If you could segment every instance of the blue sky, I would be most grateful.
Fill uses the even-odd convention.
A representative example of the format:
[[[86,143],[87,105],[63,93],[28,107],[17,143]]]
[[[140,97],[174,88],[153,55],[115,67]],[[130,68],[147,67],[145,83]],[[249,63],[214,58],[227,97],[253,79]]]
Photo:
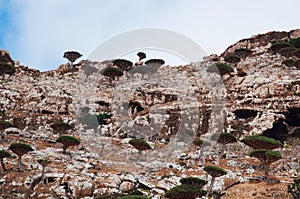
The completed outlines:
[[[232,44],[240,39],[274,30],[288,30],[300,28],[300,16],[299,11],[300,1],[296,0],[275,1],[269,0],[254,0],[250,1],[230,0],[225,1],[219,0],[203,1],[197,0],[84,0],[0,0],[0,49],[8,49],[13,59],[18,60],[23,64],[43,71],[53,69],[66,62],[62,57],[63,51],[74,50],[81,52],[86,58],[98,46],[103,42],[118,34],[131,30],[149,27],[161,28],[175,31],[185,35],[199,44],[208,54],[215,53],[219,54]]]

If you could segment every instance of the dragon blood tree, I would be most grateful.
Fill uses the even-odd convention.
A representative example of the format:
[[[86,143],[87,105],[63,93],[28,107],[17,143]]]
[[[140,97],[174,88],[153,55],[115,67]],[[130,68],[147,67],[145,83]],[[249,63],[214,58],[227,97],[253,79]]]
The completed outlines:
[[[254,157],[258,159],[261,163],[263,170],[264,168],[265,174],[265,178],[266,176],[267,178],[270,167],[270,165],[274,162],[280,160],[282,158],[281,154],[277,151],[268,150],[264,149],[258,149],[250,152],[250,157]]]
[[[213,185],[215,181],[215,178],[220,177],[227,174],[227,172],[222,168],[216,166],[210,165],[208,165],[204,167],[204,171],[206,171],[209,175],[213,176],[212,177],[210,185],[208,192],[210,194],[212,193]]]
[[[254,149],[264,149],[271,150],[279,148],[283,146],[281,142],[272,138],[267,137],[258,135],[254,135],[252,136],[248,136],[241,140],[241,142],[250,147]]]
[[[22,166],[22,164],[21,159],[23,155],[31,151],[34,151],[34,149],[29,145],[22,143],[14,143],[9,146],[9,149],[18,156],[18,169],[19,171],[23,171]]]
[[[66,134],[67,131],[72,129],[73,127],[70,125],[66,123],[61,120],[58,120],[56,121],[49,126],[53,129],[54,134],[55,133],[58,133],[59,135]]]
[[[61,135],[63,136],[58,137],[56,141],[57,142],[62,144],[63,146],[63,154],[66,154],[67,147],[68,148],[71,146],[76,146],[80,144],[80,140],[72,136],[65,135]]]
[[[0,150],[0,159],[1,165],[3,169],[4,173],[6,170],[5,163],[4,165],[3,159],[11,156],[9,152],[5,150]]]

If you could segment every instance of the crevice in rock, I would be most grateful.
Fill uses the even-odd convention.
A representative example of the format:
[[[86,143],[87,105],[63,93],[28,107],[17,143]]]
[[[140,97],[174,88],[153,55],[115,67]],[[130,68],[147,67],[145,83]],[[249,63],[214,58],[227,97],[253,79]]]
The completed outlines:
[[[258,112],[257,110],[249,109],[237,109],[239,110],[235,110],[234,113],[236,117],[240,119],[244,119],[255,118],[257,116]]]
[[[273,122],[273,127],[270,129],[268,129],[262,133],[262,135],[268,137],[273,138],[282,142],[286,140],[288,137],[289,136],[288,131],[288,126],[284,120],[283,119],[279,119],[279,120],[274,123]]]
[[[129,107],[131,114],[135,114],[144,110],[144,109],[139,102],[130,101],[129,103]]]

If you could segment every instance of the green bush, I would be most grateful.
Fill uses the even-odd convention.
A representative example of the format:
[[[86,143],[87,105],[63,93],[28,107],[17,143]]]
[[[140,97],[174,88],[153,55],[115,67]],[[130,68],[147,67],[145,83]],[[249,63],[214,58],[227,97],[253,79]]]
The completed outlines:
[[[53,129],[54,132],[59,134],[62,135],[60,134],[65,134],[66,132],[67,131],[72,129],[73,127],[70,125],[66,123],[61,120],[58,120],[56,121],[49,126]]]
[[[66,149],[71,146],[79,145],[80,144],[80,140],[72,136],[64,135],[60,136],[59,139],[58,137],[56,141],[62,144],[63,144],[63,151],[64,155],[66,153]]]
[[[0,109],[0,116],[5,116],[5,110]]]
[[[297,59],[293,64],[293,66],[297,68],[298,69],[300,69],[300,59]]]
[[[207,181],[204,180],[197,177],[186,177],[188,178],[183,178],[180,180],[181,184],[185,184],[193,186],[200,188],[201,188],[208,183],[207,182]]]
[[[1,165],[3,169],[3,171],[7,171],[6,170],[3,160],[4,158],[9,157],[11,156],[9,152],[5,150],[0,150],[0,159]]]
[[[240,141],[242,142],[248,146],[252,147],[254,149],[266,149],[271,150],[282,147],[282,143],[279,141],[272,138],[267,137],[259,135],[252,135],[254,136],[250,136],[246,137]]]
[[[300,37],[292,39],[288,42],[296,48],[300,48]]]
[[[241,60],[239,56],[235,54],[229,54],[224,57],[224,61],[228,63],[237,63],[241,61],[239,60]]]
[[[136,138],[132,138],[129,142],[130,146],[131,144],[132,146],[140,151],[147,150],[151,149],[151,147],[145,140]]]
[[[192,143],[195,145],[200,147],[205,146],[211,146],[211,143],[209,141],[203,140],[199,138],[195,138]]]
[[[12,63],[4,62],[0,62],[0,75],[9,74],[11,75],[15,73],[16,70],[15,69],[14,65],[10,64]]]
[[[207,72],[220,74],[222,76],[226,74],[228,74],[232,72],[234,72],[233,68],[225,63],[217,62],[219,63],[216,63],[212,65],[207,68]]]
[[[299,199],[300,197],[300,178],[298,178],[294,179],[294,182],[290,185],[288,185],[288,193],[292,194],[294,198],[295,199]]]
[[[236,49],[235,48],[234,53],[242,59],[244,59],[248,56],[252,54],[252,51],[248,49],[244,48],[238,48],[240,49]]]
[[[285,47],[287,48],[283,48],[278,51],[279,54],[287,58],[294,56],[294,53],[296,49],[293,47]]]
[[[292,67],[294,64],[295,60],[291,59],[287,59],[283,61],[282,64],[287,65],[285,66]]]
[[[288,42],[277,42],[273,44],[270,48],[271,51],[275,53],[278,53],[280,49],[286,48],[289,47],[293,48],[294,46],[292,45]]]
[[[193,186],[187,184],[183,184],[178,186],[177,186],[173,188],[166,192],[165,197],[171,199],[195,199],[195,198],[206,194],[206,192],[201,190],[200,188],[197,188]]]
[[[6,129],[7,128],[12,127],[12,124],[8,121],[4,120],[0,120],[0,130],[2,131]]]
[[[294,55],[298,58],[300,58],[300,48],[299,48],[295,50]]]

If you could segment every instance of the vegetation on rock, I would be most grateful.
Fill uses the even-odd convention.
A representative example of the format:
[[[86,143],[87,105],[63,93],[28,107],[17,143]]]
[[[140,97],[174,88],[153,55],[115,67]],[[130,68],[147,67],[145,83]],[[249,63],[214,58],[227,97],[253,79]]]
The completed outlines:
[[[34,149],[29,145],[22,143],[14,143],[9,146],[9,149],[18,156],[18,170],[20,171],[24,170],[22,168],[22,164],[21,159],[23,155],[31,151],[34,151]]]
[[[252,135],[254,136],[250,136],[246,137],[240,141],[242,142],[248,146],[252,147],[254,149],[264,149],[271,150],[282,147],[282,143],[279,141],[272,138],[267,137],[259,135]]]
[[[277,151],[268,150],[264,149],[259,149],[251,151],[249,155],[251,156],[249,157],[254,157],[260,160],[261,164],[265,171],[265,176],[268,176],[268,172],[269,170],[270,164],[281,159],[282,158],[281,154]]]
[[[71,130],[73,127],[70,125],[60,120],[58,120],[56,121],[49,126],[53,129],[54,133],[58,133],[59,135],[64,134],[67,132],[65,131]]]
[[[71,146],[75,146],[80,144],[80,140],[72,136],[64,135],[60,136],[59,139],[58,137],[56,141],[62,144],[63,146],[63,154],[66,154],[66,149],[70,147]]]
[[[279,51],[280,50],[284,48],[291,47],[291,48],[295,47],[288,42],[277,42],[273,44],[272,45],[270,48],[270,50],[274,53],[278,53]]]
[[[123,71],[127,71],[131,69],[132,69],[133,63],[130,61],[123,59],[117,59],[113,61],[113,66],[115,66],[122,70]]]
[[[252,52],[252,51],[246,48],[237,48],[239,49],[235,49],[234,52],[236,55],[242,59],[244,59],[253,53]]]
[[[11,156],[9,152],[6,150],[0,150],[0,160],[3,171],[5,172],[6,170],[5,163],[4,165],[3,159]]]
[[[208,165],[204,167],[204,172],[205,170],[208,174],[212,176],[212,178],[208,192],[210,194],[212,193],[213,185],[215,181],[215,178],[222,176],[227,174],[227,173],[223,168],[211,165]]]
[[[233,72],[234,72],[233,68],[230,66],[224,63],[219,62],[217,63],[216,63],[212,65],[207,68],[207,72],[221,74],[219,75],[224,76],[225,74],[229,74]]]
[[[4,120],[0,120],[0,130],[2,131],[10,127],[12,127],[12,124],[8,121]]]
[[[172,188],[168,191],[166,192],[165,197],[171,199],[195,199],[196,197],[200,197],[206,194],[206,192],[201,190],[201,189],[187,184],[183,184]]]
[[[64,52],[63,58],[64,58],[68,59],[71,65],[71,69],[73,67],[73,63],[79,58],[83,55],[78,52],[74,51],[66,51],[68,52]]]
[[[224,61],[228,63],[237,63],[241,61],[239,60],[241,60],[239,56],[235,54],[229,54],[224,57]]]
[[[288,193],[293,194],[291,195],[295,198],[293,199],[299,199],[300,197],[300,178],[296,178],[291,185],[288,185]]]
[[[142,151],[146,150],[150,150],[151,148],[151,147],[145,140],[137,138],[132,138],[129,142],[129,144],[133,146],[135,148],[141,152]]]

